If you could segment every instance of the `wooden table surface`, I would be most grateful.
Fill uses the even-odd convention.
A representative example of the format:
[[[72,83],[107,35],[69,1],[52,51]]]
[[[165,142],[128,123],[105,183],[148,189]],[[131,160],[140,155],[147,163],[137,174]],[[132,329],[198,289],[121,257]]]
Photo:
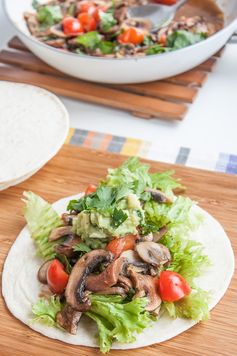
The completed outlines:
[[[84,190],[88,183],[96,183],[105,176],[108,167],[116,167],[124,160],[124,156],[98,152],[71,146],[65,145],[58,155],[53,159],[42,169],[30,179],[17,186],[0,193],[0,270],[2,274],[3,264],[8,251],[19,232],[25,224],[22,214],[22,208],[23,204],[20,199],[24,190],[31,190],[52,202],[66,196],[74,194]],[[147,356],[164,355],[168,356],[177,355],[199,355],[204,356],[237,355],[237,278],[235,273],[228,291],[211,313],[211,320],[199,324],[182,334],[166,342],[139,349],[123,351],[115,350],[111,351],[108,355],[138,355]],[[228,175],[155,162],[151,162],[152,170],[158,170],[175,169],[178,177],[182,178],[183,184],[188,187],[187,194],[217,219],[224,227],[231,241],[235,254],[237,249],[237,177]],[[78,355],[82,356],[99,355],[99,351],[95,349],[70,345],[47,338],[35,332],[13,317],[6,308],[3,298],[0,298],[0,356],[22,356],[35,355],[43,356]]]

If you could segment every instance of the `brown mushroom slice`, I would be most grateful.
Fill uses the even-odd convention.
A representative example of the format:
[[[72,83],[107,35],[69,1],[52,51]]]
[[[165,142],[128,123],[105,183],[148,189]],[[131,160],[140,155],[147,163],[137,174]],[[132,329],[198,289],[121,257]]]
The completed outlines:
[[[142,262],[141,258],[139,257],[138,253],[133,250],[128,250],[123,252],[122,252],[120,256],[121,257],[126,258],[127,262],[130,264],[132,264]]]
[[[47,284],[47,271],[49,266],[52,261],[50,260],[51,261],[47,261],[42,264],[38,271],[37,276],[38,280],[43,284]]]
[[[167,232],[168,231],[168,227],[167,226],[163,226],[160,230],[154,233],[153,234],[153,240],[154,242],[158,242]]]
[[[140,257],[146,262],[154,266],[164,265],[165,264],[170,262],[171,260],[171,255],[169,249],[165,246],[161,244],[153,242],[142,242],[138,244],[137,244],[135,248]]]
[[[61,216],[62,222],[63,220],[64,225],[68,225],[72,226],[73,222],[73,219],[78,215],[74,214],[63,213]]]
[[[155,189],[147,188],[145,191],[150,193],[153,200],[159,203],[172,203],[172,200],[164,194],[161,190]]]
[[[63,226],[61,227],[60,227],[53,229],[49,236],[49,241],[54,241],[59,239],[64,236],[70,235],[74,232],[72,232],[72,227],[70,226]]]
[[[94,294],[103,295],[120,295],[121,297],[125,297],[126,293],[125,289],[121,287],[117,286],[113,286],[115,287],[110,287],[104,290],[99,291]]]
[[[120,274],[122,270],[123,266],[126,262],[126,258],[120,257],[111,263],[103,272],[98,275],[94,275],[88,276],[87,280],[86,281],[86,289],[93,292],[97,292],[99,291],[106,290],[106,288],[114,286],[117,282]]]
[[[113,258],[113,254],[108,251],[98,249],[87,253],[78,260],[76,264],[75,264],[69,277],[68,283],[65,291],[65,295],[67,303],[74,309],[78,311],[85,311],[89,309],[91,304],[88,293],[85,292],[86,280],[88,275],[92,273],[101,263],[108,263],[112,262]]]
[[[56,320],[59,325],[63,328],[70,333],[74,335],[77,333],[77,327],[82,314],[82,313],[78,311],[73,309],[70,305],[66,304],[62,311],[58,312],[56,316]]]
[[[50,34],[51,34],[57,37],[58,38],[66,39],[69,36],[65,35],[65,34],[62,29],[62,25],[58,24],[56,25],[55,25],[51,27],[50,28]],[[70,37],[72,37],[71,35]]]
[[[126,293],[127,292],[133,287],[131,280],[127,277],[120,275],[118,279],[118,285],[124,289]]]
[[[148,275],[142,275],[134,271],[132,267],[129,269],[130,277],[136,292],[134,296],[134,299],[143,297],[147,297],[148,301],[148,303],[145,309],[150,312],[156,311],[160,306],[161,304],[161,299],[157,291],[152,277]]]
[[[55,246],[54,248],[57,253],[60,254],[64,255],[69,258],[73,256],[75,253],[73,247],[78,244],[79,244],[81,240],[76,236],[74,235],[69,235],[64,242],[61,243],[56,245]]]

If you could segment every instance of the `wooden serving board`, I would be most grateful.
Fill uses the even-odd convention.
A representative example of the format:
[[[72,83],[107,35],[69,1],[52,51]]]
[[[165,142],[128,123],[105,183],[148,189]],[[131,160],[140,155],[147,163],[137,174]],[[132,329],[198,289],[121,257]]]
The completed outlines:
[[[2,271],[4,261],[10,248],[16,237],[25,224],[22,214],[23,205],[21,198],[24,190],[31,190],[52,202],[66,196],[72,195],[84,190],[88,183],[96,183],[105,176],[108,167],[116,167],[124,160],[123,156],[84,149],[66,145],[53,160],[30,179],[21,184],[0,193],[0,270]],[[112,356],[130,356],[134,355],[149,356],[180,356],[189,355],[204,356],[237,355],[236,325],[237,319],[237,279],[235,275],[227,292],[224,297],[214,309],[211,314],[211,320],[199,324],[182,334],[166,342],[135,350],[127,350],[123,351],[113,350],[108,354]],[[237,241],[236,237],[237,229],[237,178],[234,176],[154,162],[150,162],[153,170],[160,170],[175,169],[178,177],[182,178],[184,185],[188,187],[187,195],[199,202],[201,207],[205,209],[221,222],[230,238],[233,248],[237,252]],[[32,330],[13,317],[8,311],[2,297],[0,303],[0,356],[43,356],[70,356],[77,355],[84,356],[99,355],[99,350],[91,348],[69,345],[43,336]]]
[[[221,52],[218,53],[191,71],[164,80],[141,84],[111,85],[96,84],[73,78],[62,73],[43,62],[28,50],[18,38],[15,37],[8,43],[9,49],[0,51],[0,80],[19,82],[41,86],[57,94],[84,101],[94,103],[128,111],[137,116],[148,119],[154,118],[158,118],[170,120],[179,120],[183,119],[188,107],[194,100],[200,88],[207,78],[209,72],[211,72]]]

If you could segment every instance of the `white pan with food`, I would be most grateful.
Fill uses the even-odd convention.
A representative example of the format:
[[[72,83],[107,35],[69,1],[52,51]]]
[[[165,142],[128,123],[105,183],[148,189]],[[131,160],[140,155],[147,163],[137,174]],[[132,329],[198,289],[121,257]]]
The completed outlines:
[[[77,1],[54,1],[46,11],[41,1],[35,1],[36,9],[32,8],[32,0],[19,1],[15,0],[4,0],[6,14],[16,30],[17,34],[24,43],[34,54],[53,67],[65,73],[75,77],[95,82],[114,83],[137,83],[163,79],[189,70],[206,60],[224,46],[237,27],[237,2],[233,0],[189,0],[178,10],[174,22],[152,34],[149,23],[142,23],[139,19],[134,22],[126,17],[126,7],[113,6],[114,2],[95,0],[90,8],[84,7]],[[125,3],[135,3],[130,0]]]

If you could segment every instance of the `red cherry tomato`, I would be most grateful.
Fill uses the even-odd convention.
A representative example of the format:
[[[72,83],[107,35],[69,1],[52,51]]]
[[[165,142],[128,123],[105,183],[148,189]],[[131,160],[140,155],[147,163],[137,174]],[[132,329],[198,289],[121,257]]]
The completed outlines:
[[[132,44],[137,45],[143,42],[144,38],[144,32],[141,30],[134,27],[130,27],[130,28],[126,30],[118,36],[118,42],[124,44]]]
[[[97,190],[97,186],[93,185],[94,184],[89,184],[85,192],[85,195],[88,195],[93,193]]]
[[[179,274],[175,272],[169,271],[163,271],[160,273],[160,277],[158,283],[160,296],[162,300],[163,301],[172,302],[177,301],[190,294],[191,290],[191,289],[183,277]]]
[[[154,0],[152,1],[159,4],[168,5],[173,5],[177,3],[177,0]]]
[[[88,14],[89,13],[83,12],[85,13],[81,13],[78,15],[78,19],[82,26],[85,32],[95,31],[94,30],[96,29],[97,25],[97,23],[94,17],[93,16]]]
[[[90,1],[81,1],[79,4],[79,13],[83,13],[85,12],[91,15],[95,12],[96,8],[95,4],[94,4]]]
[[[64,34],[69,35],[75,35],[83,32],[83,28],[82,24],[78,21],[78,19],[71,17],[66,17],[63,21],[63,28]]]
[[[137,238],[137,235],[135,235],[129,234],[122,238],[116,238],[109,242],[109,243],[106,248],[108,251],[112,252],[115,256],[115,258],[119,257],[122,252],[125,251],[129,250],[133,250],[135,246],[135,242]]]
[[[47,271],[47,281],[48,285],[53,293],[60,294],[62,294],[68,282],[69,276],[64,270],[65,268],[63,264],[61,262],[56,259],[54,259],[50,264]]]

